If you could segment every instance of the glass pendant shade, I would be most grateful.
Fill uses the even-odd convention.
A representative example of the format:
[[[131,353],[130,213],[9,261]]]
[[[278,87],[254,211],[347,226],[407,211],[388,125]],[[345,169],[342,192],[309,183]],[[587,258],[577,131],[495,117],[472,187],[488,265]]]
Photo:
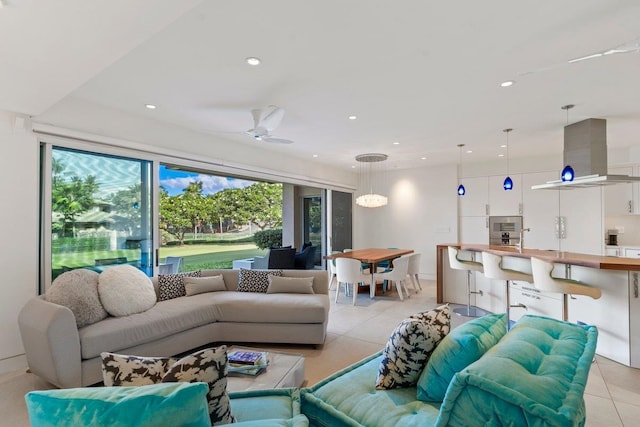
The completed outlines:
[[[356,156],[356,160],[360,166],[360,174],[359,174],[361,194],[356,197],[356,205],[368,208],[376,208],[388,205],[388,198],[385,196],[374,191],[374,187],[379,191],[383,181],[383,172],[381,163],[389,157],[385,154],[377,153],[368,153]]]
[[[457,188],[457,192],[458,196],[463,196],[466,194],[466,190],[463,184],[461,182],[460,184],[462,165],[462,150],[465,145],[466,144],[458,144],[459,152],[459,159],[457,175],[458,175],[458,180],[459,184]]]
[[[459,196],[461,196],[465,195],[466,191],[464,185],[460,184],[457,189],[457,192]]]
[[[512,180],[508,175],[503,182],[503,187],[505,191],[508,191],[513,189],[513,182]]]
[[[573,181],[574,177],[574,172],[573,168],[569,165],[566,165],[562,171],[561,176],[561,180],[564,182],[569,182]]]

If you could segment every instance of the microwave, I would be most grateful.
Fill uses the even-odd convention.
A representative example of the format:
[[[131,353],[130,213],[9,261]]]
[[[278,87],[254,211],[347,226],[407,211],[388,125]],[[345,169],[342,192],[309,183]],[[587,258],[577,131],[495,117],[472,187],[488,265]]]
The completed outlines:
[[[489,216],[489,244],[494,245],[518,245],[520,242],[520,235],[523,225],[523,216]]]

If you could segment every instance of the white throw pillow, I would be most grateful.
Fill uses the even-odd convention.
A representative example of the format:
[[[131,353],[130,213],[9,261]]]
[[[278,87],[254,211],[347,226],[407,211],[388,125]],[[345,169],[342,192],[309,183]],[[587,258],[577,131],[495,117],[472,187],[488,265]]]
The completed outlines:
[[[67,307],[73,312],[78,328],[97,322],[107,317],[108,315],[101,302],[98,293],[98,273],[88,269],[76,269],[63,273],[55,279],[45,295],[45,299],[50,302]]]
[[[310,294],[314,294],[313,287],[313,277],[287,277],[273,276],[269,276],[269,284],[266,293],[291,293]]]
[[[226,291],[226,286],[222,275],[215,275],[217,276],[201,277],[184,277],[183,281],[186,293],[186,296],[190,296],[202,293],[222,291]]]
[[[107,268],[99,275],[98,286],[98,292],[103,305],[107,312],[113,316],[125,316],[146,311],[154,306],[156,302],[156,294],[151,279],[140,270],[130,265],[125,264]]]

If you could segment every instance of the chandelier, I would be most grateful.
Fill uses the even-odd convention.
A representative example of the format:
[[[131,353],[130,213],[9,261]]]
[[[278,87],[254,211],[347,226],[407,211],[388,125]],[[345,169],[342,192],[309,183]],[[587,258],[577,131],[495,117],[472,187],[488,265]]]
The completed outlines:
[[[381,162],[385,161],[389,157],[385,154],[377,153],[369,153],[356,156],[355,158],[359,163],[360,167],[359,180],[359,188],[363,193],[356,198],[356,204],[363,207],[372,208],[381,207],[387,205],[388,201],[387,197],[374,192],[374,187],[379,188],[383,180],[382,174],[383,170]]]

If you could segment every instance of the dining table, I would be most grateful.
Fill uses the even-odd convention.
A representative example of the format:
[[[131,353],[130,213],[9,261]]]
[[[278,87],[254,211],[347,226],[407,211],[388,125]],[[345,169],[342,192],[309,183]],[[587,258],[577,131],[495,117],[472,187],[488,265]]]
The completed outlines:
[[[415,252],[411,249],[400,249],[396,248],[392,249],[388,248],[367,248],[365,249],[357,249],[345,252],[339,252],[324,256],[323,258],[327,260],[333,260],[339,258],[349,258],[358,260],[362,263],[369,264],[371,277],[370,295],[371,299],[375,297],[375,275],[378,263],[388,260],[392,260],[401,256]]]

